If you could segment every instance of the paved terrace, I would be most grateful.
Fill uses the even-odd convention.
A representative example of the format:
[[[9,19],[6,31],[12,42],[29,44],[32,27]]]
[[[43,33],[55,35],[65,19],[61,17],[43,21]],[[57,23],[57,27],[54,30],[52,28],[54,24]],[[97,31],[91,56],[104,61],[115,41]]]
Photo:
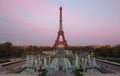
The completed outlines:
[[[87,75],[89,74],[84,74],[84,76],[120,76],[120,74],[91,74]],[[36,75],[28,75],[16,74],[9,74],[1,75],[0,73],[0,76],[38,76]],[[60,72],[55,75],[57,76],[68,76],[62,72]]]
[[[1,76],[38,76],[36,75],[28,75],[16,74],[3,74],[5,75],[1,74],[0,75]]]
[[[82,75],[85,76],[120,76],[120,74],[84,74],[86,75]]]

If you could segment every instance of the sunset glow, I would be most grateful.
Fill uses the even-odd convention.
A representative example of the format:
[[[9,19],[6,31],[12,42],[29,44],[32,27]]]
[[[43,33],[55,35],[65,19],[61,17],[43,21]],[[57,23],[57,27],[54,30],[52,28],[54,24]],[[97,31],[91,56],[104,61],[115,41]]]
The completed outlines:
[[[14,44],[19,45],[23,45],[27,44],[32,45],[53,45],[55,40],[56,39],[59,26],[59,7],[60,5],[59,0],[0,0],[0,43],[6,42],[8,41],[13,43]],[[120,43],[120,0],[64,0],[62,1],[63,11],[63,29],[65,33],[65,36],[67,40],[69,45],[86,45],[105,44],[110,44],[115,45]]]

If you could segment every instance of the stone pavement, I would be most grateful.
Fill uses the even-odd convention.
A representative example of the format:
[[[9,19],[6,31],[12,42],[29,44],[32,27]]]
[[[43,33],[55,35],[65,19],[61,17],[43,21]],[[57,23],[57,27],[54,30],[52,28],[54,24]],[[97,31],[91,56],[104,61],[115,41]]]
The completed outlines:
[[[71,72],[70,74],[72,75],[67,75],[67,73],[61,70],[57,70],[59,71],[55,71],[48,74],[47,76],[74,76]]]
[[[38,76],[36,75],[27,75],[23,74],[25,75],[21,74],[0,74],[0,76]]]
[[[113,73],[109,74],[85,74],[82,76],[120,76],[120,74],[116,74]],[[19,74],[3,74],[5,75],[1,74],[0,75],[1,76],[38,76],[36,75],[31,75]],[[56,75],[49,75],[52,76],[67,76],[65,72],[63,71],[58,71],[54,74]]]
[[[120,76],[120,74],[85,74],[82,76]]]
[[[67,74],[63,71],[57,71],[55,74],[55,76],[67,76]]]
[[[67,75],[64,71],[60,70],[58,71],[53,71],[55,72],[50,71],[52,72],[47,75],[48,76],[67,76]]]
[[[14,71],[20,67],[25,64],[25,61],[17,63],[4,66],[1,66],[0,69],[0,74],[3,74],[10,73]],[[1,76],[2,75],[0,75],[0,76]]]

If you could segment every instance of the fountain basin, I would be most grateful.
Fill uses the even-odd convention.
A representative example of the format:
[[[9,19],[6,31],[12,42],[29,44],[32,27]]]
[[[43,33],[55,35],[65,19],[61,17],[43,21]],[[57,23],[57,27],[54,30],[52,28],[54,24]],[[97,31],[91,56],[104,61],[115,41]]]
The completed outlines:
[[[28,67],[22,71],[21,74],[35,74],[35,68],[31,67]]]
[[[96,68],[90,68],[88,69],[87,70],[87,74],[101,74],[103,73]]]

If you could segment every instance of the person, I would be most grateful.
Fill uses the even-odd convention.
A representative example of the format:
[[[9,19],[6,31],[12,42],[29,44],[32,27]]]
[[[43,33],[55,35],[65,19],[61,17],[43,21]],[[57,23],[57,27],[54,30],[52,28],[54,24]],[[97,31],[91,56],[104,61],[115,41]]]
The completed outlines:
[[[40,65],[39,69],[42,70],[42,65]]]
[[[80,69],[82,69],[82,65],[80,63]]]

